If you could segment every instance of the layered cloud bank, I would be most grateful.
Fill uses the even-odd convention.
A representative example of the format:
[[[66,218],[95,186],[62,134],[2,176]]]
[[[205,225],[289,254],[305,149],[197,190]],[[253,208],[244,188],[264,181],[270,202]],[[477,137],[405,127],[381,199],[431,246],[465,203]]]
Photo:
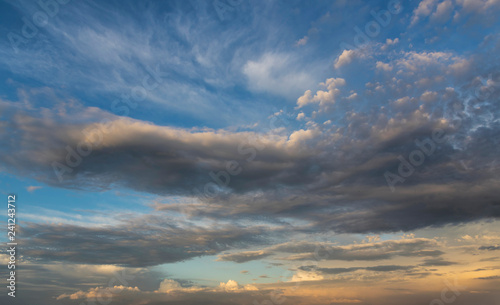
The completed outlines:
[[[385,68],[362,89],[349,88],[349,80],[328,78],[315,93],[308,91],[296,101],[301,114],[298,122],[289,121],[286,113],[278,112],[270,117],[268,126],[258,125],[247,131],[175,128],[122,117],[94,108],[89,108],[62,100],[54,102],[55,111],[35,106],[26,101],[26,107],[7,101],[2,102],[3,116],[2,137],[6,145],[1,156],[5,168],[59,187],[98,190],[104,190],[116,185],[159,195],[176,195],[199,198],[204,204],[196,204],[196,213],[210,215],[232,215],[236,217],[250,217],[280,215],[305,219],[324,229],[340,232],[375,232],[407,230],[428,226],[463,222],[500,215],[494,196],[499,183],[496,160],[500,134],[498,116],[499,79],[495,67],[487,61],[498,49],[498,40],[490,37],[484,43],[489,45],[485,54],[462,57],[450,53],[434,52],[392,53],[392,60],[383,64],[395,68],[393,72]],[[366,54],[362,64],[369,65],[379,56],[375,45],[371,53]],[[174,205],[158,206],[158,210],[177,209]],[[191,206],[186,204],[183,211],[189,211]],[[13,133],[17,140],[8,140]],[[16,155],[8,153],[15,149]]]
[[[111,302],[127,305],[186,304],[373,304],[497,304],[499,291],[500,143],[500,41],[498,18],[500,0],[367,1],[318,1],[313,8],[309,3],[224,1],[213,2],[187,1],[122,5],[80,2],[58,7],[58,16],[15,51],[8,42],[0,42],[0,68],[5,74],[0,101],[0,180],[9,188],[20,190],[18,233],[25,303],[80,305]],[[22,2],[11,4],[16,12],[44,10]],[[8,263],[8,255],[0,252],[0,262]],[[399,9],[397,13],[386,11],[391,3]]]

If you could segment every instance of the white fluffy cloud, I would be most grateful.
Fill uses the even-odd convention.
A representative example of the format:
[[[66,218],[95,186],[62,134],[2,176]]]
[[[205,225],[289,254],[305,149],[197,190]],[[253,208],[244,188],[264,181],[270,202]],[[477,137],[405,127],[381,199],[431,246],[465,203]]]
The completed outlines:
[[[334,66],[337,69],[348,64],[352,62],[355,57],[357,56],[357,52],[354,50],[344,50],[339,56],[336,60]]]
[[[295,61],[290,54],[274,53],[266,53],[258,59],[254,61],[248,61],[243,67],[242,73],[247,77],[249,86],[252,90],[267,92],[288,97],[294,96],[302,89],[312,85],[314,82],[313,78],[301,68],[293,65]]]
[[[309,104],[317,103],[321,106],[325,106],[329,104],[334,104],[337,98],[341,92],[339,88],[346,85],[346,81],[342,78],[329,78],[324,82],[319,85],[327,90],[318,90],[314,96],[312,96],[312,92],[308,89],[302,96],[298,98],[297,103],[297,108],[301,108]]]

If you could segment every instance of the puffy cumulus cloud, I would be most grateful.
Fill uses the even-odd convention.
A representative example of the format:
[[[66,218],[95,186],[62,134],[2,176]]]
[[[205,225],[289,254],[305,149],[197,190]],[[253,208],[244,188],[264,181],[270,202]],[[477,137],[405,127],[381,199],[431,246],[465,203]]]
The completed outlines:
[[[248,284],[243,286],[239,285],[237,281],[232,280],[228,280],[228,282],[226,283],[221,282],[218,287],[221,290],[228,292],[250,291],[258,291],[259,289],[254,285]]]
[[[435,69],[439,69],[444,72],[448,72],[449,73],[455,71],[457,66],[454,65],[460,64],[464,65],[464,58],[457,56],[450,52],[419,52],[411,51],[405,53],[403,58],[395,60],[398,67],[405,70],[410,73],[420,72],[429,73],[429,68]]]
[[[440,1],[438,0],[424,0],[419,3],[417,8],[413,11],[413,15],[411,21],[411,25],[415,25],[417,23],[422,19],[430,16],[430,21],[435,22],[445,22],[449,20],[454,9],[453,1],[449,0]]]
[[[182,289],[182,288],[179,282],[176,281],[171,279],[164,279],[160,284],[158,291],[159,292],[169,293],[169,292],[178,290]]]
[[[140,290],[138,287],[127,287],[122,285],[111,287],[99,287],[91,288],[86,291],[80,290],[73,293],[65,293],[56,297],[56,300],[88,300],[93,301],[98,300],[114,300],[133,299],[140,299],[172,301],[178,298],[182,298],[188,295],[205,295],[233,293],[235,294],[260,291],[257,287],[249,284],[244,286],[240,285],[234,280],[230,280],[226,283],[221,282],[219,286],[213,287],[204,287],[192,286],[184,287],[177,281],[170,279],[164,279],[160,284],[158,289],[153,291]]]
[[[239,289],[239,285],[236,281],[232,280],[228,280],[228,282],[226,283],[221,282],[219,286],[222,289],[226,291],[234,291]]]
[[[344,50],[335,61],[334,67],[337,69],[343,66],[347,65],[353,61],[353,60],[357,55],[356,50]]]
[[[121,287],[107,288],[92,288],[86,291],[80,291],[73,293],[67,293],[60,295],[57,300],[52,301],[56,304],[64,304],[77,305],[83,302],[93,302],[97,303],[102,302],[111,301],[116,304],[124,305],[141,304],[149,304],[153,305],[168,304],[207,304],[214,305],[218,304],[239,305],[251,305],[263,298],[263,296],[273,292],[269,289],[262,291],[252,285],[248,285],[242,286],[237,284],[240,288],[237,290],[225,290],[218,287],[203,287],[197,290],[187,288],[171,291],[167,293],[159,291],[127,289],[121,289]],[[297,304],[307,299],[299,296],[291,296],[286,299]],[[69,298],[73,295],[73,299]]]
[[[340,95],[340,90],[338,87],[346,86],[346,81],[341,78],[330,78],[318,85],[325,88],[327,91],[322,90],[318,90],[314,96],[312,96],[312,92],[309,90],[305,92],[302,96],[298,98],[297,103],[297,108],[301,108],[309,104],[317,103],[320,107],[336,103],[336,98]]]
[[[411,239],[391,240],[339,246],[329,243],[308,242],[304,241],[300,242],[289,242],[275,245],[252,253],[259,252],[258,256],[252,256],[248,254],[250,252],[238,252],[227,255],[220,255],[218,260],[240,263],[259,259],[263,256],[272,256],[283,255],[279,258],[286,260],[330,260],[353,261],[372,261],[395,258],[399,256],[404,257],[439,257],[444,253],[439,250],[437,241],[433,239],[417,238]]]
[[[7,265],[10,259],[10,255],[6,254],[0,253],[0,262],[5,265]]]
[[[451,0],[445,0],[437,5],[435,12],[431,15],[430,20],[434,22],[438,22],[443,23],[449,20],[453,11],[453,4]]]
[[[470,12],[479,13],[485,13],[492,10],[496,10],[500,8],[500,1],[498,0],[457,0],[456,2],[461,6],[466,13],[472,13]]]
[[[313,281],[319,281],[324,279],[324,277],[320,274],[316,272],[300,270],[296,271],[290,280],[290,282],[294,282]]]
[[[500,9],[500,1],[496,0],[458,0],[454,1],[450,0],[422,0],[414,10],[412,16],[410,26],[414,26],[415,25],[424,19],[429,18],[428,20],[432,23],[444,23],[452,20],[455,22],[461,21],[465,17],[471,15],[477,19],[484,19],[488,20],[495,17],[495,13]]]
[[[98,287],[89,289],[87,292],[81,291],[81,290],[71,294],[62,294],[57,297],[56,300],[59,300],[67,298],[71,300],[92,299],[107,299],[111,298],[115,295],[125,292],[140,292],[139,287],[127,287],[120,285],[121,286],[107,287]]]
[[[376,68],[380,70],[387,71],[392,71],[392,66],[386,63],[380,62],[382,61],[377,61],[376,64]]]
[[[426,91],[421,95],[420,99],[424,102],[432,102],[437,100],[439,96],[437,92],[430,91]]]
[[[389,47],[397,45],[399,42],[399,38],[392,39],[388,38],[387,37],[385,44],[381,46],[381,50],[384,51],[386,51]]]
[[[201,291],[206,289],[206,288],[194,286],[183,287],[179,282],[172,279],[164,279],[160,284],[159,288],[154,292],[163,293],[173,293],[173,292],[177,293],[182,292],[189,293]]]
[[[413,25],[417,23],[420,19],[420,18],[428,16],[431,14],[435,7],[438,2],[438,0],[424,0],[419,3],[419,4],[417,8],[413,11],[413,17],[412,15],[411,25]]]
[[[174,280],[170,279],[164,279],[160,284],[159,289],[154,292],[163,293],[181,292],[188,293],[193,293],[203,291],[208,291],[219,292],[217,291],[226,292],[233,292],[235,293],[247,291],[258,291],[259,289],[254,285],[249,284],[245,285],[240,285],[237,281],[229,280],[225,283],[221,281],[218,286],[214,287],[204,287],[192,286],[184,287],[178,282]]]

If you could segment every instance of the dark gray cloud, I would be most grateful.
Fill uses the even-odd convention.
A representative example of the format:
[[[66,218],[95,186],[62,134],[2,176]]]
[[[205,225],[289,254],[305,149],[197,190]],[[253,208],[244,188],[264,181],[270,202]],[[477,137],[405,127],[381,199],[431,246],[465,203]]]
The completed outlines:
[[[4,144],[0,153],[1,168],[59,187],[98,190],[119,186],[156,194],[196,197],[203,202],[196,206],[156,205],[157,210],[178,210],[194,216],[272,219],[284,217],[310,221],[310,231],[329,230],[354,233],[407,231],[423,227],[462,223],[480,219],[500,217],[500,205],[497,194],[500,184],[497,159],[500,142],[500,107],[496,101],[500,98],[498,67],[491,64],[478,65],[498,52],[497,36],[485,50],[490,53],[461,59],[448,54],[410,52],[393,62],[402,67],[413,67],[415,71],[402,70],[401,85],[387,85],[384,95],[376,95],[370,88],[364,95],[378,107],[354,109],[345,103],[336,103],[334,111],[319,113],[304,126],[290,124],[287,128],[264,132],[174,128],[115,116],[95,108],[85,108],[72,103],[55,103],[51,110],[20,103],[1,102],[0,138]],[[444,74],[451,84],[424,82],[415,90],[406,88],[419,80],[431,80]],[[403,164],[419,155],[423,163],[405,172]],[[430,140],[437,131],[442,131],[445,141]],[[394,187],[393,192],[386,181],[387,173],[391,173]],[[477,80],[491,76],[492,82],[485,86]],[[323,124],[330,114],[335,123]],[[426,61],[419,71],[419,63],[422,59]],[[87,153],[88,145],[93,148]]]
[[[500,250],[500,246],[482,246],[478,248],[480,249],[478,250],[486,250],[491,251]]]
[[[238,263],[242,263],[254,260],[258,260],[267,257],[271,255],[271,253],[267,253],[263,251],[249,251],[247,252],[243,252],[231,254],[228,254],[220,255],[218,259],[220,261],[230,261]]]
[[[412,270],[417,267],[413,266],[409,266],[387,265],[379,265],[381,266],[364,267],[360,267],[338,268],[318,268],[314,266],[303,266],[298,269],[306,271],[313,271],[325,274],[335,274],[333,275],[339,274],[357,271],[360,270],[372,271],[381,272],[404,271]]]
[[[440,124],[440,118],[430,119],[423,114],[414,114],[409,118],[402,116],[399,125],[391,127],[392,120],[376,121],[374,116],[358,114],[349,118],[349,127],[343,132],[341,140],[334,143],[325,142],[326,138],[338,133],[331,130],[319,130],[315,138],[288,140],[272,135],[259,136],[253,133],[233,133],[222,131],[190,131],[174,129],[126,119],[120,119],[95,110],[81,110],[81,122],[93,116],[111,119],[112,123],[102,124],[88,122],[79,124],[70,123],[68,118],[41,117],[4,105],[12,115],[10,121],[3,124],[0,135],[7,144],[0,156],[3,166],[20,174],[25,174],[55,186],[99,190],[116,184],[142,191],[158,194],[172,194],[197,197],[203,201],[196,206],[184,205],[155,205],[158,210],[178,210],[195,216],[222,217],[226,216],[247,218],[280,216],[304,219],[316,224],[311,230],[334,230],[340,232],[378,232],[408,230],[429,226],[465,222],[477,219],[500,216],[500,210],[495,194],[499,186],[495,167],[500,127],[493,122],[489,128],[481,128],[468,132],[467,146],[460,150],[454,148],[451,141],[436,146],[436,152],[391,192],[384,178],[385,170],[397,173],[399,164],[398,155],[406,157],[417,148],[414,141],[428,138]],[[81,158],[81,163],[68,156],[67,146],[72,153],[88,138],[96,143],[89,155]],[[53,168],[53,164],[68,165],[67,159],[76,163],[75,167],[59,167],[64,179],[59,182]],[[235,165],[238,173],[234,175],[228,174],[228,167]],[[450,137],[458,135],[452,127],[446,127]],[[15,143],[10,141],[8,134],[17,134]],[[9,154],[9,145],[19,152],[15,155]],[[365,134],[361,131],[369,127],[371,133]],[[217,188],[217,180],[222,187]]]
[[[300,242],[291,242],[274,245],[259,251],[238,252],[229,254],[219,255],[218,260],[225,261],[231,261],[239,263],[258,259],[272,255],[288,255],[280,259],[291,260],[331,260],[354,261],[362,260],[369,261],[373,261],[393,258],[398,256],[409,257],[437,257],[444,254],[442,251],[434,249],[437,245],[436,240],[420,238],[418,239],[408,239],[383,241],[374,243],[354,244],[343,246],[338,246],[327,243],[308,242],[304,241]]]
[[[420,266],[448,266],[457,264],[456,262],[448,261],[441,258],[437,258],[433,259],[425,259],[423,264],[420,264]]]
[[[500,275],[497,275],[495,276],[481,277],[475,279],[486,280],[500,280]]]
[[[19,228],[24,240],[18,245],[25,257],[46,261],[54,261],[87,264],[113,264],[132,267],[142,267],[182,261],[199,256],[214,255],[226,250],[230,247],[242,247],[264,242],[267,235],[274,230],[263,226],[247,227],[241,227],[233,225],[222,225],[217,228],[209,228],[190,224],[186,227],[181,227],[179,220],[175,222],[159,215],[153,216],[136,217],[115,226],[91,227],[84,227],[69,225],[57,225],[28,223]]]

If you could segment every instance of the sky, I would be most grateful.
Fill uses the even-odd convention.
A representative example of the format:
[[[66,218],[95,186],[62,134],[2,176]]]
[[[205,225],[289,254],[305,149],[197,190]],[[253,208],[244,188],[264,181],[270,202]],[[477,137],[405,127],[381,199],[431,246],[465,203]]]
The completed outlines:
[[[6,286],[0,296],[0,304],[78,305],[245,304],[279,305],[342,304],[378,305],[415,304],[500,305],[500,160],[500,61],[500,0],[313,1],[187,0],[147,1],[5,0],[0,3],[0,188],[3,197],[16,194],[16,298],[8,296]],[[1,228],[4,243],[0,252],[2,278],[8,279],[7,226]]]

